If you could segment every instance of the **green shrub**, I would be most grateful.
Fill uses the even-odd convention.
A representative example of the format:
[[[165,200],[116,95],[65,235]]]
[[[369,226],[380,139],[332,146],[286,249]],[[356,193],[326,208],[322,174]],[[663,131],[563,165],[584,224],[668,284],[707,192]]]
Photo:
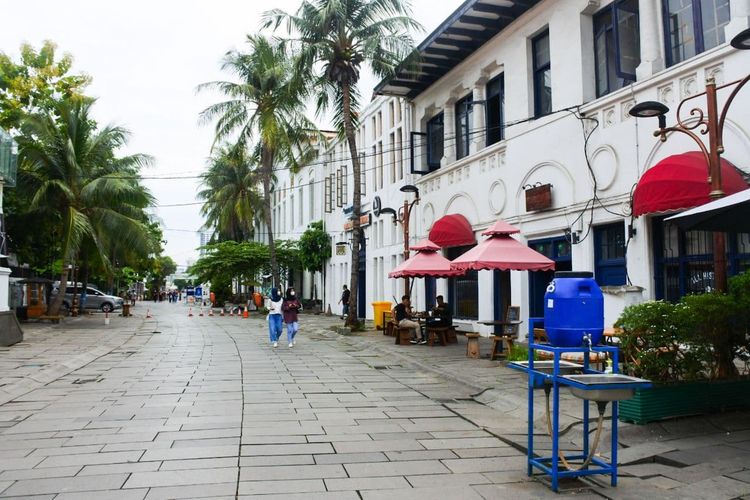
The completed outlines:
[[[664,383],[674,382],[680,380],[692,380],[704,378],[702,358],[704,353],[690,349],[686,349],[685,326],[687,318],[684,305],[660,301],[655,301],[634,305],[625,309],[615,325],[623,331],[620,338],[624,371],[630,375]]]
[[[510,361],[527,361],[529,356],[528,350],[526,347],[519,345],[513,345],[510,349],[505,360]],[[540,360],[538,353],[535,353],[535,360]]]
[[[746,374],[750,365],[750,271],[729,279],[729,294],[715,293],[687,296],[677,305],[658,300],[627,307],[614,325],[624,330],[620,337],[624,371],[632,375],[663,383],[685,380],[733,378],[738,375],[737,360],[744,362]]]

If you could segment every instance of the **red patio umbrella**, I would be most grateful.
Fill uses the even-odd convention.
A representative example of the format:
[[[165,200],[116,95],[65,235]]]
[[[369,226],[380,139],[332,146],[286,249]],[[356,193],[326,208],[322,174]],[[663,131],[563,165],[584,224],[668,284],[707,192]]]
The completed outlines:
[[[469,270],[520,270],[539,271],[554,270],[554,262],[546,257],[511,237],[510,235],[521,232],[517,228],[499,219],[491,228],[481,234],[489,236],[476,246],[451,262],[451,269],[464,271]]]
[[[410,248],[416,251],[417,253],[399,265],[390,272],[388,278],[422,278],[426,277],[441,278],[446,278],[458,276],[465,273],[460,270],[452,270],[450,261],[438,253],[440,247],[428,239],[424,239]]]

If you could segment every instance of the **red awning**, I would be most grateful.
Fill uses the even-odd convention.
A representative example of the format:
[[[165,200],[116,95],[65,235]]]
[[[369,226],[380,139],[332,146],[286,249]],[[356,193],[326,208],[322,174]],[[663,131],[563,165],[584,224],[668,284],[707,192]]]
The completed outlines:
[[[463,215],[457,214],[447,214],[435,222],[429,234],[429,240],[443,248],[476,244],[476,239],[470,223]]]
[[[692,208],[709,202],[711,188],[708,178],[708,169],[705,158],[701,152],[694,151],[667,157],[652,167],[642,175],[636,187],[633,197],[633,215],[637,217],[645,214],[665,212]],[[739,172],[731,163],[721,158],[721,170],[723,190],[728,195],[747,189],[748,185]]]
[[[450,261],[437,252],[440,248],[428,239],[425,239],[410,248],[413,250],[418,250],[416,254],[405,261],[391,271],[388,276],[390,278],[422,278],[426,277],[445,278],[462,275],[464,271],[452,270]]]
[[[451,269],[468,270],[528,270],[532,271],[545,270],[554,270],[554,262],[546,257],[511,237],[510,234],[519,233],[518,229],[501,220],[483,233],[489,237],[476,246],[451,262]]]

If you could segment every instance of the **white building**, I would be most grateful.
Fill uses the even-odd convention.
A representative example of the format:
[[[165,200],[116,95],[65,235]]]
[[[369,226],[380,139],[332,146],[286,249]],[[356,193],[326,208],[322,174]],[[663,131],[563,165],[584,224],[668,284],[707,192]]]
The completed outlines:
[[[673,124],[679,101],[702,92],[707,77],[721,85],[743,77],[750,69],[750,53],[733,49],[726,42],[750,24],[750,0],[467,0],[418,47],[423,57],[418,74],[402,72],[377,86],[376,93],[408,99],[407,130],[423,134],[414,152],[416,184],[422,192],[417,229],[426,237],[445,216],[461,215],[472,227],[462,246],[445,248],[445,255],[452,259],[481,238],[480,232],[500,217],[522,229],[521,240],[555,260],[558,270],[592,270],[605,290],[606,324],[611,325],[628,300],[677,297],[712,285],[711,235],[700,232],[684,233],[661,221],[659,213],[632,217],[631,195],[643,173],[667,157],[699,149],[686,135],[673,134],[663,143],[651,134],[658,127],[655,119],[637,121],[627,113],[638,101],[659,100],[671,107],[666,123]],[[486,271],[437,285],[468,329],[489,332],[475,322],[499,317],[496,303],[520,305],[523,320],[543,315],[542,298],[551,273],[510,272],[511,298],[499,297],[503,275]],[[735,98],[726,119],[723,157],[747,173],[750,168],[750,89],[746,89]],[[750,241],[747,235],[730,235],[727,242],[730,274],[750,267]],[[535,186],[537,194],[551,193],[551,205],[527,206],[527,191]],[[663,199],[678,204],[676,189],[667,185]],[[688,108],[706,106],[700,97]],[[721,92],[720,105],[729,93]]]
[[[400,299],[404,281],[386,278],[389,271],[404,260],[402,224],[394,225],[390,216],[373,217],[372,210],[376,195],[382,206],[397,209],[414,196],[398,190],[405,184],[417,185],[422,196],[411,217],[410,243],[429,236],[444,247],[444,255],[452,259],[481,239],[481,231],[500,218],[521,228],[520,240],[555,260],[558,270],[592,271],[605,291],[605,322],[610,326],[628,301],[672,298],[713,285],[711,238],[706,232],[682,232],[662,221],[661,213],[633,217],[632,194],[643,173],[667,157],[699,149],[688,137],[673,133],[665,143],[652,136],[657,120],[636,120],[627,113],[638,101],[659,100],[671,107],[666,123],[673,124],[679,101],[702,92],[705,80],[711,76],[720,85],[743,77],[750,67],[750,54],[733,49],[725,42],[750,25],[750,0],[467,0],[418,46],[423,57],[418,75],[402,72],[374,89],[381,95],[362,110],[357,142],[363,165],[363,235],[360,312],[372,319],[371,301]],[[353,187],[348,147],[333,137],[316,162],[294,175],[281,167],[274,197],[274,230],[278,239],[298,238],[310,222],[322,219],[334,245],[325,277],[300,276],[303,297],[310,298],[314,284],[321,299],[337,314],[342,286],[349,283],[350,233],[346,231]],[[491,332],[477,321],[501,318],[508,303],[521,307],[522,320],[543,315],[542,298],[552,273],[482,271],[452,280],[416,280],[412,290],[413,301],[420,310],[439,293],[453,306],[455,320],[464,330]],[[726,119],[723,157],[748,173],[750,100],[747,89],[734,100]],[[750,236],[729,235],[728,255],[730,275],[750,266]],[[668,205],[675,196],[667,185],[662,197]]]

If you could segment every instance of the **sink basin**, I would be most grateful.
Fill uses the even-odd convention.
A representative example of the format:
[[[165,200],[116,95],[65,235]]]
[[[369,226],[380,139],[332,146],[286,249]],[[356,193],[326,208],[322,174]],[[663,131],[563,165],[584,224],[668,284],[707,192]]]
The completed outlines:
[[[629,399],[633,397],[635,388],[645,388],[650,387],[651,383],[647,380],[620,374],[581,374],[577,375],[567,375],[562,378],[573,383],[569,384],[572,395],[585,400],[605,402],[618,401]]]
[[[583,366],[579,364],[567,361],[559,360],[559,374],[563,375],[570,374],[583,369]],[[551,360],[546,360],[542,361],[534,361],[534,370],[545,373],[552,374],[554,369],[554,362]],[[521,366],[524,368],[528,368],[530,362],[526,361],[515,361],[514,364]]]
[[[559,374],[562,375],[570,374],[580,372],[583,368],[583,366],[579,364],[567,361],[559,360]],[[543,361],[534,361],[534,371],[541,372],[547,374],[553,374],[554,368],[554,362],[551,360],[545,360]],[[544,377],[533,373],[528,373],[532,378],[534,388],[542,388],[546,382],[546,384],[552,383]],[[529,361],[517,361],[510,363],[510,366],[520,367],[521,369],[528,370]]]

